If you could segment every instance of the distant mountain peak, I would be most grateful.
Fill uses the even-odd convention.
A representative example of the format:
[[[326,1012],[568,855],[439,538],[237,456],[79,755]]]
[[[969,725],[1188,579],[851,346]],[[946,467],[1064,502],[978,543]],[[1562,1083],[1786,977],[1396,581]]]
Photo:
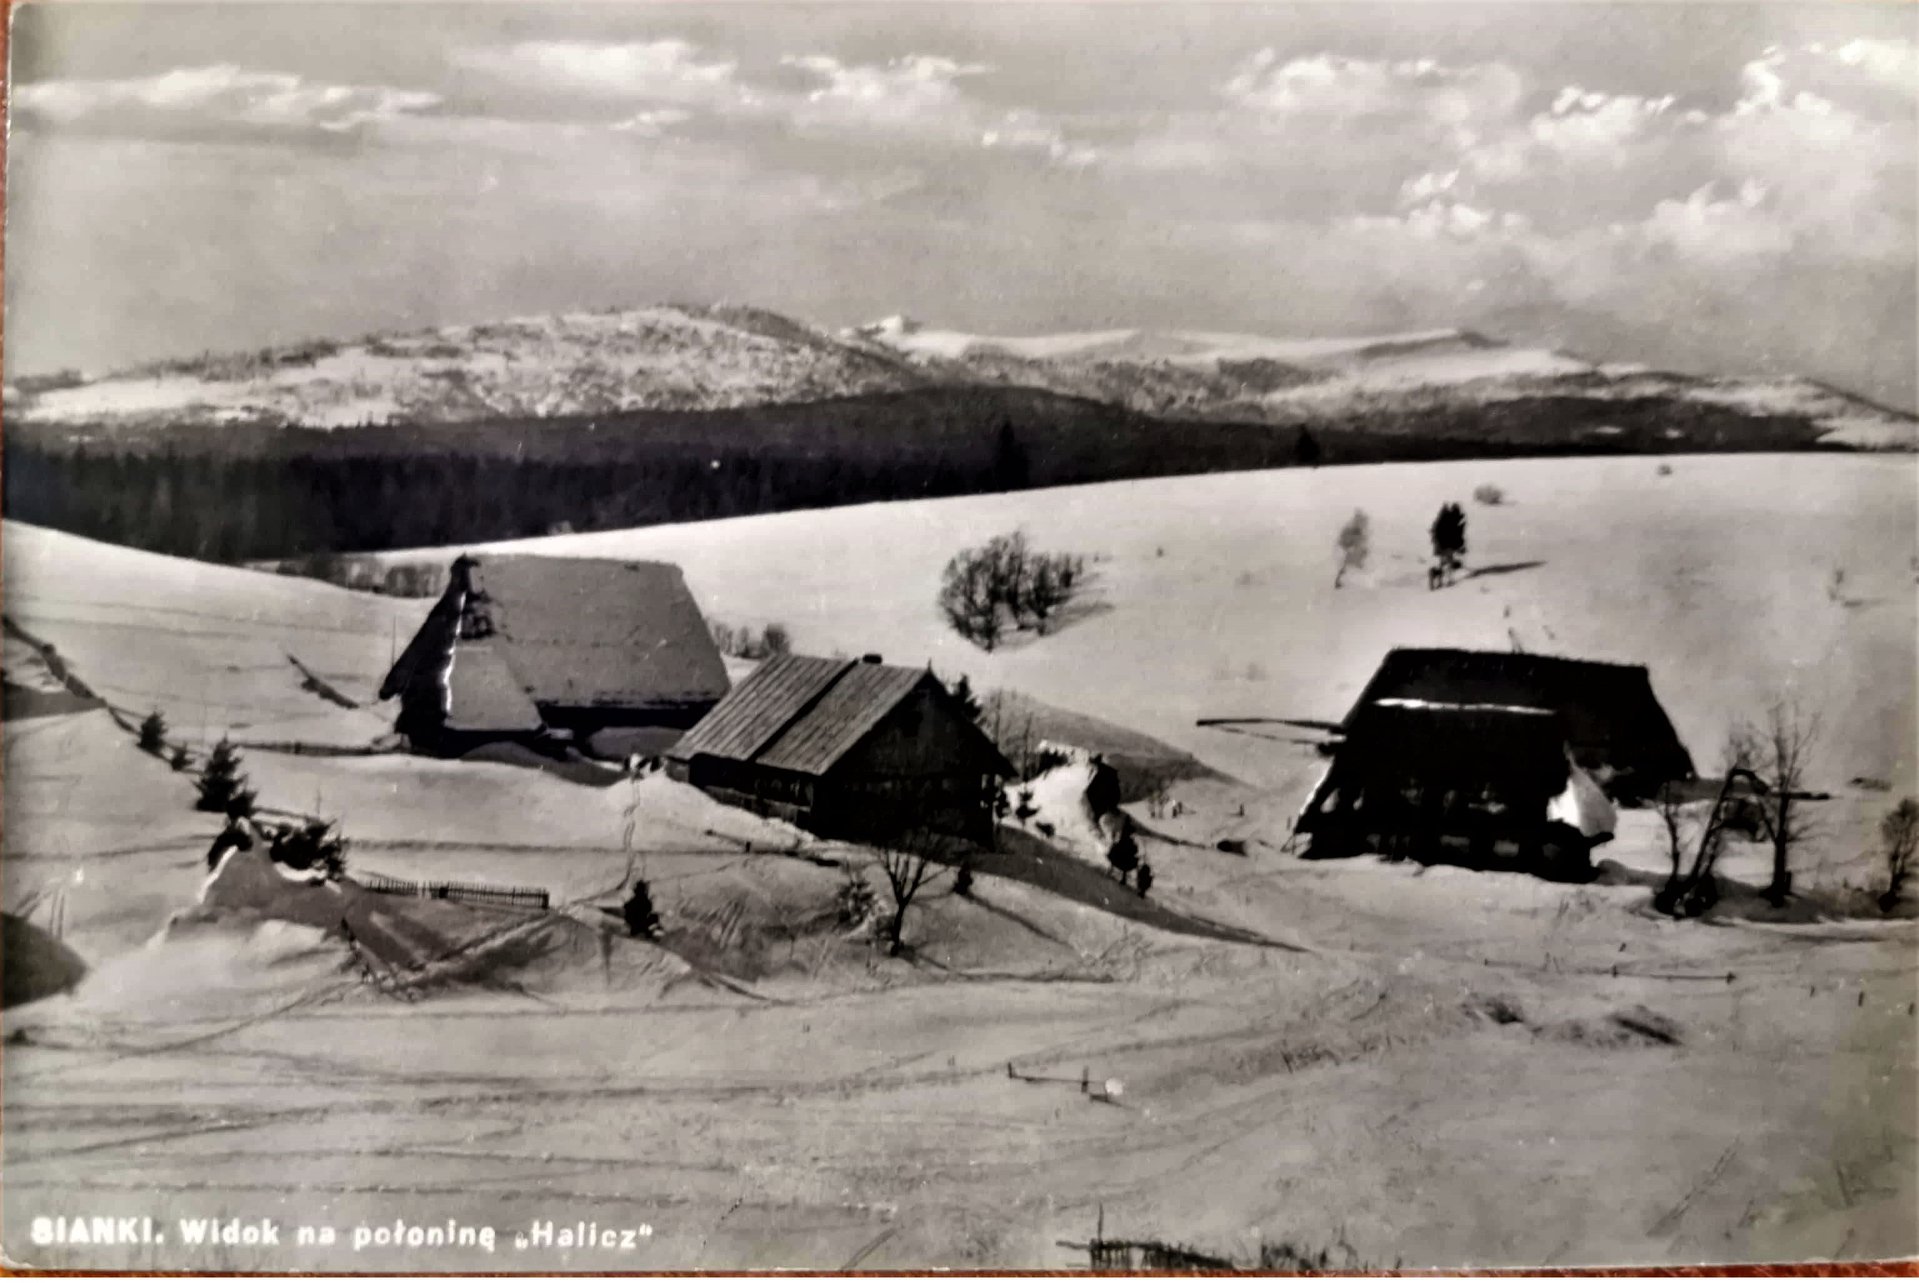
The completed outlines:
[[[851,328],[848,332],[851,336],[879,339],[915,334],[923,328],[920,321],[902,314],[894,314],[869,323]]]

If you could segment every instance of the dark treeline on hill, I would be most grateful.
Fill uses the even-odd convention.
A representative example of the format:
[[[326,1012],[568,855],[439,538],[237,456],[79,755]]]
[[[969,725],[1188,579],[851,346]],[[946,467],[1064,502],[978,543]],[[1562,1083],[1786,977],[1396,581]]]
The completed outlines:
[[[99,437],[74,428],[12,427],[6,445],[5,508],[9,517],[148,550],[226,561],[476,542],[840,505],[1182,474],[1306,465],[1550,454],[1808,449],[1818,435],[1803,418],[1762,418],[1709,406],[1536,397],[1463,412],[1437,406],[1410,422],[1402,413],[1334,427],[1163,421],[1108,405],[1019,388],[979,388],[708,412],[647,412],[445,426],[388,426],[328,431],[262,426],[174,429]]]

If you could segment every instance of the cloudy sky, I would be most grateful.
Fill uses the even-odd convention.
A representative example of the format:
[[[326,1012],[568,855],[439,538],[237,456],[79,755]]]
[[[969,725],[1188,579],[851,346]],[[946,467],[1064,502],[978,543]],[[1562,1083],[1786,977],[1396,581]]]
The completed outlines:
[[[674,300],[750,302],[835,326],[902,312],[941,325],[1003,333],[1140,324],[1309,336],[1460,325],[1591,355],[1726,373],[1806,372],[1911,408],[1915,401],[1915,194],[1919,187],[1919,5],[1525,3],[1067,4],[30,4],[16,11],[8,191],[6,360],[11,373],[112,368],[153,357],[553,310]]]

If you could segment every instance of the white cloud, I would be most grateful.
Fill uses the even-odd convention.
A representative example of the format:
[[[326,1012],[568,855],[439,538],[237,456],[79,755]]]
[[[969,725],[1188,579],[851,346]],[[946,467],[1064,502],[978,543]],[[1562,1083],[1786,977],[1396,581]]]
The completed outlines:
[[[1569,86],[1561,90],[1549,111],[1534,116],[1527,127],[1531,140],[1552,151],[1595,153],[1618,147],[1641,136],[1671,110],[1678,99],[1671,95],[1656,97],[1602,93]]]
[[[433,108],[442,101],[436,93],[382,86],[317,83],[289,73],[248,70],[231,64],[183,68],[148,77],[111,80],[57,80],[16,86],[12,106],[25,123],[133,136],[204,133],[349,135]]]
[[[1403,233],[1416,240],[1430,241],[1442,238],[1465,241],[1493,235],[1516,233],[1527,229],[1530,223],[1523,215],[1476,206],[1461,200],[1437,198],[1425,201],[1398,215],[1357,215],[1342,221],[1343,228],[1361,232]]]
[[[1438,196],[1451,191],[1459,184],[1460,172],[1457,168],[1441,172],[1426,172],[1406,181],[1402,186],[1400,195],[1402,202],[1415,205],[1424,203]]]
[[[980,145],[984,148],[1027,152],[1039,155],[1049,162],[1067,168],[1083,168],[1094,164],[1101,158],[1098,150],[1090,146],[1070,141],[1058,126],[1046,122],[1032,113],[1015,112],[1008,115],[1000,123],[981,132]]]
[[[1858,38],[1838,47],[1832,55],[1841,64],[1857,68],[1874,80],[1909,93],[1919,93],[1919,45],[1907,40]]]
[[[1772,108],[1811,110],[1833,106],[1877,116],[1887,115],[1885,108],[1899,103],[1895,110],[1910,111],[1910,101],[1919,95],[1919,47],[1907,40],[1859,38],[1834,47],[1818,43],[1796,48],[1769,47],[1742,68],[1740,111],[1747,112]]]
[[[809,103],[845,107],[880,118],[897,115],[916,116],[945,113],[965,103],[957,82],[962,77],[984,74],[991,69],[983,64],[964,64],[938,55],[910,54],[883,64],[848,64],[826,54],[787,56],[782,63],[805,71],[826,82],[805,94]]]
[[[616,43],[573,41],[527,41],[501,47],[463,49],[454,55],[455,64],[523,85],[607,98],[712,106],[752,102],[753,95],[738,83],[736,61],[709,57],[691,43],[674,37],[656,40]]]
[[[1388,62],[1323,53],[1284,61],[1269,47],[1248,58],[1222,88],[1227,99],[1241,107],[1275,117],[1305,117],[1369,124],[1390,121],[1446,132],[1476,133],[1483,127],[1509,119],[1522,97],[1523,83],[1519,73],[1501,61],[1454,67],[1428,59]]]
[[[665,135],[675,126],[693,118],[692,113],[682,108],[659,108],[640,111],[609,126],[613,131],[645,137],[659,137]]]
[[[963,81],[989,73],[992,67],[929,53],[911,53],[881,63],[854,63],[824,53],[790,54],[779,62],[815,83],[797,88],[747,79],[736,63],[678,38],[611,44],[574,41],[530,41],[502,47],[462,50],[454,56],[458,65],[527,87],[650,104],[609,126],[616,131],[657,138],[705,111],[737,121],[783,124],[807,135],[847,140],[908,138],[927,144],[988,147],[1040,155],[1053,164],[1075,168],[1092,163],[1094,151],[1067,138],[1060,126],[1036,111],[993,111],[965,92]]]
[[[804,71],[821,82],[796,101],[774,105],[798,129],[817,134],[909,137],[923,142],[978,146],[984,149],[1035,155],[1060,168],[1080,168],[1094,163],[1099,153],[1068,138],[1060,124],[1046,114],[1031,110],[995,111],[966,93],[961,81],[991,73],[991,66],[927,54],[909,54],[882,64],[849,64],[827,54],[785,56],[782,64]]]
[[[1661,200],[1641,225],[1617,228],[1614,234],[1635,239],[1643,246],[1665,248],[1697,263],[1719,266],[1783,255],[1794,249],[1794,237],[1789,225],[1767,206],[1768,188],[1756,180],[1747,180],[1731,193],[1720,197],[1720,183],[1706,183],[1682,200]]]

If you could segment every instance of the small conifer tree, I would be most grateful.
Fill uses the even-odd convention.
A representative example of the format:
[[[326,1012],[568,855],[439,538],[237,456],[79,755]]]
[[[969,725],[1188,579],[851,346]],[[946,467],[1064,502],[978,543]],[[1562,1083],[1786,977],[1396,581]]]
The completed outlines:
[[[634,882],[630,896],[622,907],[622,915],[632,937],[651,939],[657,937],[661,928],[660,918],[654,907],[648,884],[643,878]]]
[[[155,709],[147,715],[140,724],[138,730],[138,746],[141,750],[157,756],[164,751],[167,727],[163,716],[159,710]]]
[[[1433,553],[1435,561],[1433,586],[1450,582],[1463,561],[1467,549],[1466,536],[1466,515],[1458,503],[1447,503],[1442,506],[1430,529]]]
[[[199,796],[196,809],[233,816],[247,816],[253,813],[256,794],[247,785],[247,779],[240,771],[240,757],[229,741],[224,736],[211,751],[197,783]]]

